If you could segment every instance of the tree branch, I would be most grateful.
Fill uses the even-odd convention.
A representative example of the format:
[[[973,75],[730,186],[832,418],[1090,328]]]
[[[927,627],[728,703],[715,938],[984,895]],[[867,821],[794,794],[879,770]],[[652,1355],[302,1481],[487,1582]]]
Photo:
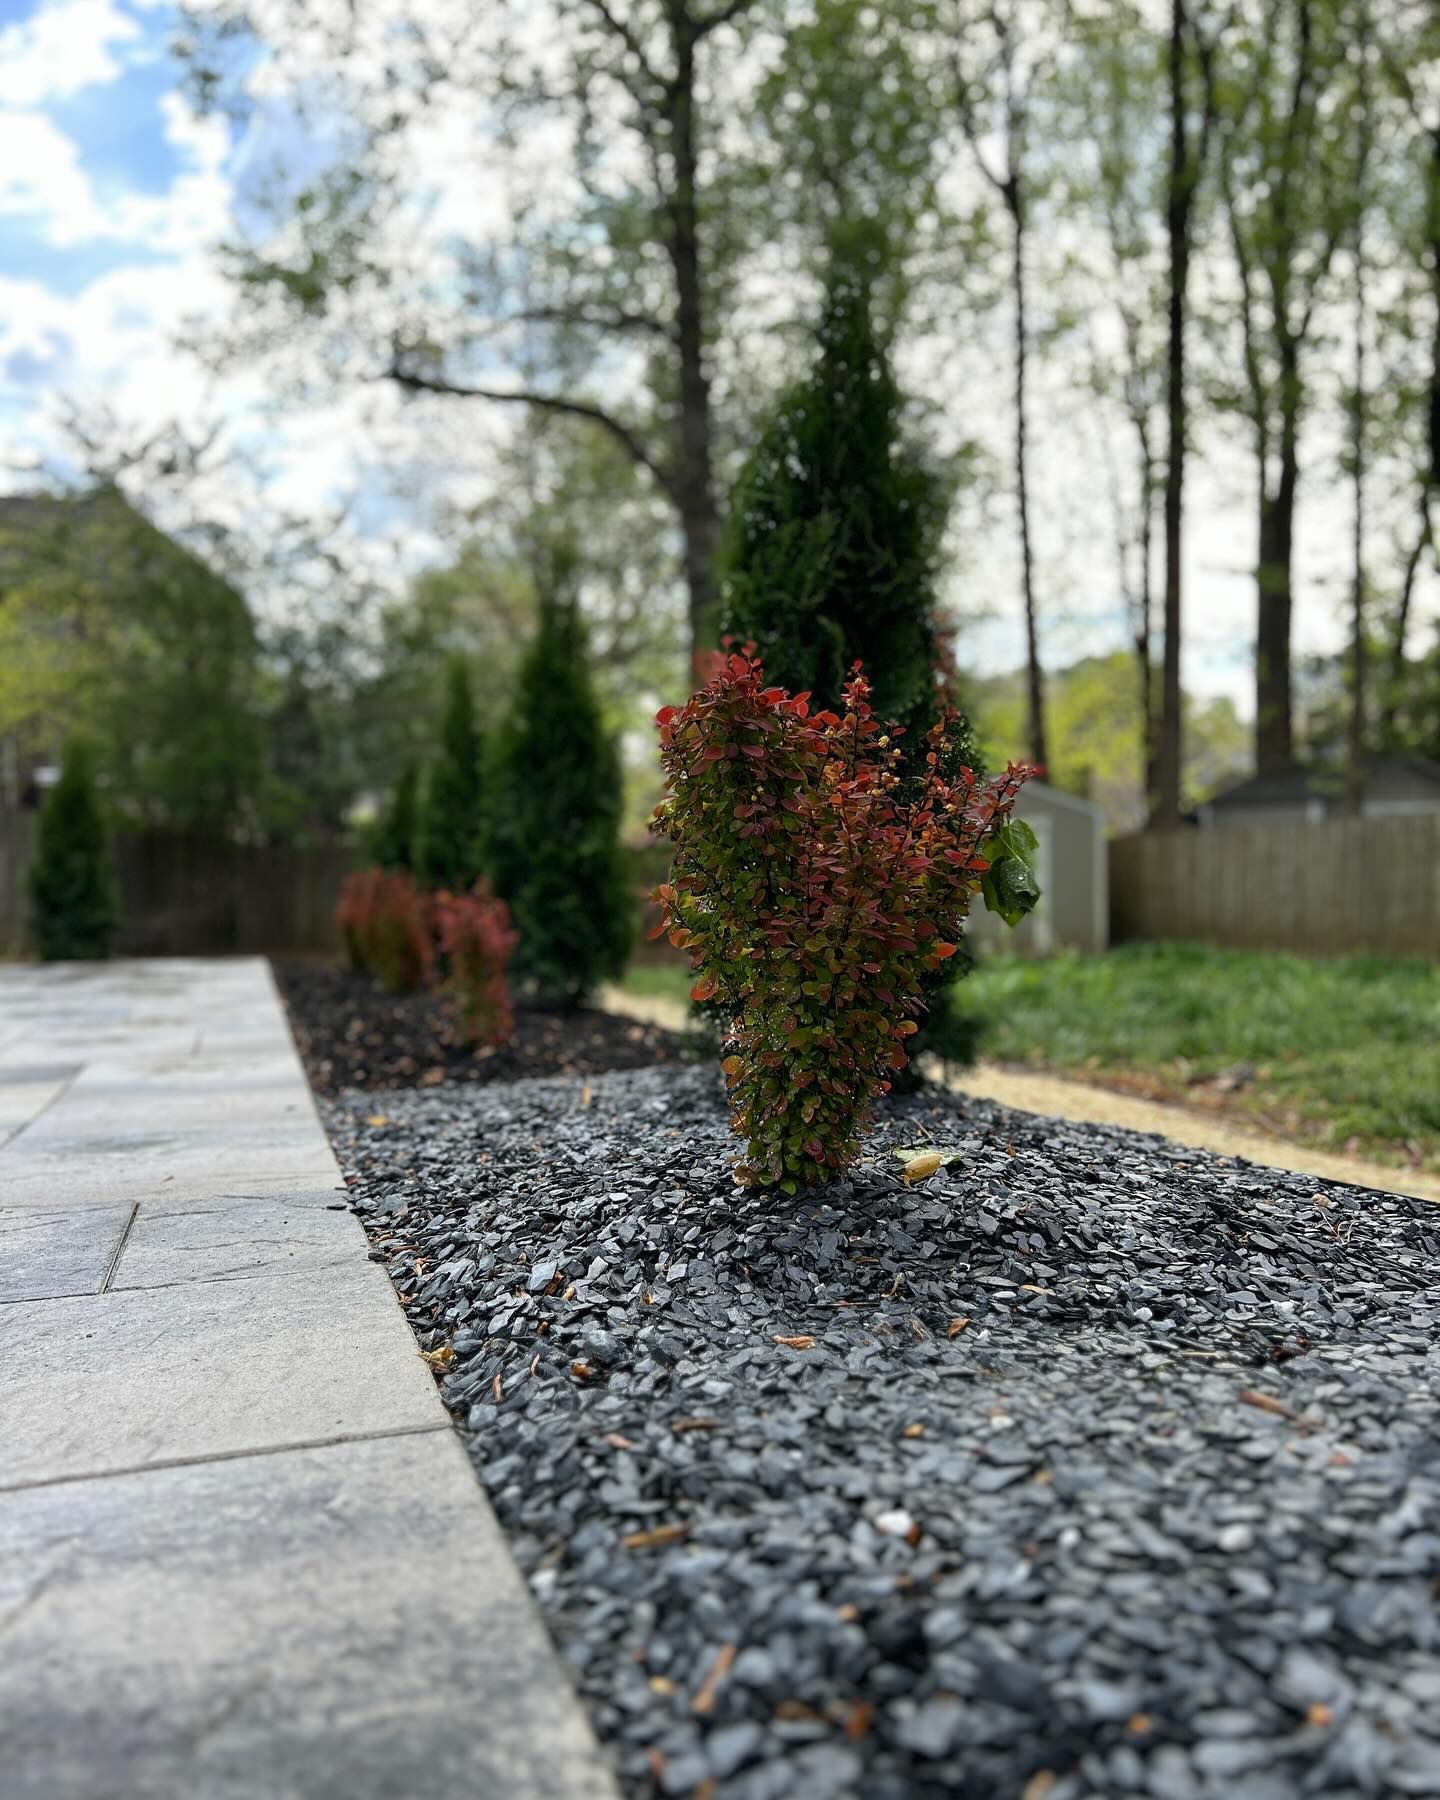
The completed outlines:
[[[631,428],[596,403],[527,390],[496,390],[461,385],[406,369],[395,359],[383,375],[405,390],[461,398],[474,398],[505,404],[524,404],[540,410],[583,419],[600,427],[615,439],[637,465],[645,469],[668,496],[674,497],[672,477]]]
[[[695,41],[698,42],[715,30],[732,21],[755,4],[755,0],[727,0],[712,15],[694,20]]]
[[[667,91],[669,82],[651,63],[645,48],[629,23],[614,12],[606,0],[581,0],[594,12],[598,14],[604,25],[636,59],[644,76],[661,92]]]

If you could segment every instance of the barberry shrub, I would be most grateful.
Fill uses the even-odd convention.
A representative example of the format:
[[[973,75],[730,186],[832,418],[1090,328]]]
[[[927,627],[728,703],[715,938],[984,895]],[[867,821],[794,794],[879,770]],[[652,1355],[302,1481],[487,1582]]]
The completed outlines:
[[[511,925],[509,910],[482,878],[468,894],[456,896],[442,890],[434,898],[434,923],[436,940],[444,972],[441,987],[452,1003],[463,1039],[469,1044],[488,1045],[507,1041],[514,1028],[514,1015],[505,971],[510,957],[519,940]]]
[[[739,1179],[792,1192],[835,1177],[854,1162],[874,1101],[907,1064],[906,1043],[918,1030],[925,978],[956,954],[959,929],[1028,770],[1015,765],[991,781],[963,769],[950,777],[946,720],[930,731],[923,778],[904,775],[895,732],[875,718],[858,664],[844,690],[843,711],[809,711],[809,696],[766,685],[762,666],[749,647],[723,659],[708,684],[681,708],[665,707],[658,716],[669,796],[657,810],[655,828],[675,846],[672,879],[655,891],[672,944],[689,951],[698,976],[692,998],[720,1001],[732,1020],[722,1066],[732,1091],[732,1126],[748,1143]]]
[[[415,991],[430,984],[435,972],[434,934],[431,899],[408,872],[368,868],[345,877],[336,911],[336,921],[352,966],[375,976],[388,993]]]
[[[39,819],[35,857],[28,875],[32,935],[42,960],[100,959],[108,956],[118,917],[116,890],[96,788],[92,756],[86,745],[76,742],[66,748],[60,779],[48,795]]]

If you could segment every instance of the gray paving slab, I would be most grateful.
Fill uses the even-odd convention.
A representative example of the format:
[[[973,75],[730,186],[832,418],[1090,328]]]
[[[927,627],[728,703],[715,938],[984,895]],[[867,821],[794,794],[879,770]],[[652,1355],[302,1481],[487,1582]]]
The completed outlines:
[[[86,1209],[0,1208],[0,1302],[7,1303],[97,1293],[116,1256],[135,1209],[129,1206],[104,1205]]]
[[[360,1800],[615,1800],[611,1783],[453,1433],[441,1432],[37,1489],[0,1505],[0,1616],[10,1620],[0,1672],[0,1782],[8,1800],[56,1800],[56,1796],[197,1796],[204,1800]]]
[[[362,1229],[343,1201],[329,1200],[328,1206],[282,1194],[244,1199],[234,1196],[198,1201],[153,1201],[140,1206],[109,1284],[114,1291],[160,1286],[189,1281],[236,1280],[279,1274],[304,1274],[312,1280],[331,1270],[344,1274],[366,1258],[368,1246]]]
[[[46,1481],[438,1424],[432,1380],[411,1339],[393,1331],[395,1305],[386,1276],[357,1249],[350,1268],[333,1268],[322,1283],[303,1270],[238,1281],[213,1280],[5,1306],[0,1316],[0,1490]]]
[[[372,1263],[314,1110],[267,967],[239,960],[0,968],[0,1674],[0,1794],[7,1800],[453,1800],[617,1800],[617,1792],[382,1271]]]

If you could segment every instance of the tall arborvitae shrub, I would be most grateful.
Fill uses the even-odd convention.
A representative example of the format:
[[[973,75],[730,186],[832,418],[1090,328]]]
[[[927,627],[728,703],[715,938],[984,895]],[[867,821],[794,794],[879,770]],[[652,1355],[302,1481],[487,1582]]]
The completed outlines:
[[[633,905],[618,841],[623,792],[617,746],[605,729],[588,670],[585,637],[574,593],[574,557],[569,551],[551,554],[543,576],[539,629],[520,671],[512,706],[500,729],[492,769],[488,863],[497,892],[508,905],[520,940],[511,961],[511,978],[548,1004],[580,1004],[600,981],[620,974],[631,942]]]
[[[370,831],[368,848],[374,863],[387,870],[413,870],[416,845],[419,786],[419,771],[413,762],[403,768],[387,801]]]
[[[95,785],[95,775],[91,753],[78,742],[67,749],[60,779],[47,798],[39,820],[36,854],[28,878],[33,938],[39,955],[45,960],[96,959],[107,957],[118,920],[117,897]]]
[[[464,658],[456,656],[447,664],[445,697],[438,754],[428,769],[419,797],[414,836],[413,866],[421,881],[431,887],[443,887],[455,892],[467,891],[481,872],[484,824],[481,763],[482,745],[475,719],[474,702]]]
[[[721,559],[723,629],[738,645],[753,642],[771,680],[794,692],[809,691],[818,707],[838,707],[849,671],[859,660],[872,687],[875,712],[904,726],[901,769],[917,776],[930,727],[955,704],[946,648],[937,624],[937,577],[948,499],[946,484],[904,436],[904,401],[874,316],[872,286],[883,269],[883,248],[873,235],[855,229],[834,247],[812,370],[784,395],[739,481]],[[979,1042],[979,1020],[955,1005],[954,988],[972,964],[962,944],[960,956],[926,981],[928,1007],[915,1048],[960,1064],[972,1061]],[[945,738],[946,775],[983,768],[968,721],[956,711]]]
[[[905,765],[920,762],[925,735],[952,698],[943,679],[944,652],[937,626],[936,582],[948,497],[946,484],[904,438],[904,403],[872,310],[872,289],[880,252],[867,236],[854,235],[839,242],[833,255],[812,369],[781,400],[739,480],[721,556],[723,631],[738,643],[753,642],[771,679],[795,692],[809,691],[817,706],[838,707],[852,665],[859,660],[872,686],[876,712],[905,726]],[[960,720],[949,755],[975,757],[968,726]]]

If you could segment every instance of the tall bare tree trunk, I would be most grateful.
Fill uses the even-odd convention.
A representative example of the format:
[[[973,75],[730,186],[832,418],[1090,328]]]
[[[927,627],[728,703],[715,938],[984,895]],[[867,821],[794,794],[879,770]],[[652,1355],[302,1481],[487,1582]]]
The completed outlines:
[[[700,236],[697,197],[697,150],[694,113],[697,34],[687,11],[676,9],[676,66],[670,123],[675,185],[669,206],[668,248],[676,287],[676,331],[678,350],[679,427],[672,489],[682,528],[692,655],[696,657],[714,644],[716,603],[715,560],[720,525],[713,480],[710,380],[705,362]]]
[[[1257,573],[1256,715],[1255,746],[1257,772],[1266,772],[1294,761],[1292,656],[1294,519],[1298,482],[1298,454],[1300,395],[1298,343],[1288,334],[1281,344],[1280,402],[1281,423],[1277,473],[1273,489],[1261,460]]]
[[[1353,363],[1354,380],[1352,442],[1353,461],[1351,687],[1348,754],[1347,811],[1356,817],[1362,814],[1366,779],[1368,658],[1366,631],[1365,515],[1367,390],[1366,349],[1367,297],[1365,227],[1365,194],[1370,150],[1369,21],[1366,7],[1358,13],[1359,87],[1359,145],[1357,161],[1357,206],[1354,236],[1355,273]]]
[[[1006,185],[1006,198],[1013,227],[1013,255],[1012,262],[1015,315],[1015,464],[1022,561],[1022,584],[1027,646],[1027,701],[1029,748],[1032,761],[1044,769],[1049,764],[1044,704],[1044,680],[1040,654],[1028,491],[1027,388],[1028,319],[1025,278],[1025,207],[1018,173],[1012,170]]]
[[[1171,0],[1169,48],[1170,139],[1167,208],[1169,263],[1167,374],[1167,457],[1163,512],[1165,560],[1160,710],[1150,824],[1153,829],[1170,830],[1180,825],[1183,754],[1181,655],[1183,623],[1183,498],[1187,431],[1186,342],[1193,203],[1213,111],[1212,86],[1207,75],[1200,151],[1192,151],[1187,120],[1185,69],[1189,28],[1185,0]]]

